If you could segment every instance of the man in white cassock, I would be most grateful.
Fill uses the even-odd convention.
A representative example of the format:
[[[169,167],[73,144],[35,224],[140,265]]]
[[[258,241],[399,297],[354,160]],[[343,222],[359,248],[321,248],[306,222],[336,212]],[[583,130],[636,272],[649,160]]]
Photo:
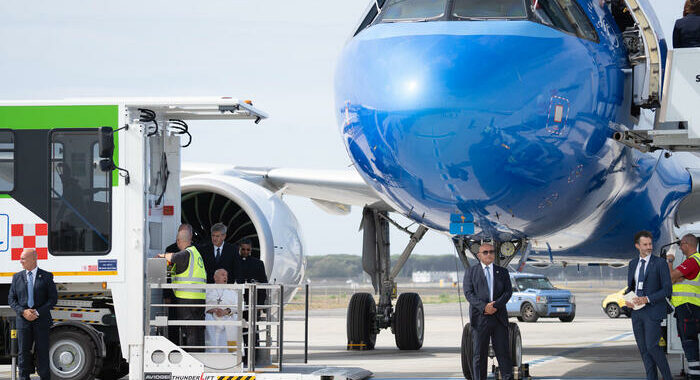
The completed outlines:
[[[206,315],[205,320],[210,321],[233,321],[238,320],[238,313],[233,310],[230,305],[238,305],[238,300],[237,293],[231,289],[208,289],[206,293],[206,305],[213,305],[206,308]],[[216,325],[216,326],[206,326],[206,346],[236,346],[239,340],[237,326],[232,326]],[[214,274],[214,280],[215,284],[227,284],[228,278],[228,272],[224,269],[218,269]],[[234,347],[228,349],[224,348],[207,348],[207,352],[234,352]],[[220,308],[214,305],[222,305]]]

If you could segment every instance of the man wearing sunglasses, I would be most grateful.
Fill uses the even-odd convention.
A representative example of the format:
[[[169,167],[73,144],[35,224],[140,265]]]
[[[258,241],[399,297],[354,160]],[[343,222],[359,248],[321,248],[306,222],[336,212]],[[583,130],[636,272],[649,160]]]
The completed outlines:
[[[513,380],[512,367],[508,345],[508,318],[506,305],[512,294],[512,287],[507,269],[493,264],[496,253],[494,245],[485,243],[480,246],[478,257],[481,265],[471,266],[465,273],[463,284],[465,296],[470,304],[470,320],[472,331],[473,356],[472,375],[473,380],[485,380],[487,375],[488,347],[491,340],[498,361],[502,380]]]

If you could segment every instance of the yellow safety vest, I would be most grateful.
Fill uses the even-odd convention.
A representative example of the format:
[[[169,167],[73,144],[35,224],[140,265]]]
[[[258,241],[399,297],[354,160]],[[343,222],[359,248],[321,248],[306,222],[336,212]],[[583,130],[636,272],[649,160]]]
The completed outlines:
[[[189,261],[187,269],[179,274],[175,274],[172,279],[172,284],[206,284],[207,276],[202,257],[194,245],[185,249],[190,253],[189,257]],[[206,300],[206,289],[179,289],[175,288],[174,293],[176,298],[185,299],[197,299]]]
[[[696,277],[691,280],[684,279],[683,281],[673,285],[673,291],[671,301],[672,305],[676,307],[685,303],[689,303],[700,306],[700,272]],[[688,258],[693,258],[700,266],[700,253],[696,252]]]

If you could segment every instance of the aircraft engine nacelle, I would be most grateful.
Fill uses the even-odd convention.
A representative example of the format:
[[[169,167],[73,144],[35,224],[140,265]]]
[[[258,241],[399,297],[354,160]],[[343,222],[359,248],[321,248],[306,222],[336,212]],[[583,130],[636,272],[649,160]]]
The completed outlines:
[[[298,221],[284,201],[277,195],[254,183],[238,177],[234,174],[224,173],[192,175],[181,180],[181,220],[193,226],[194,238],[195,243],[209,243],[211,226],[220,221],[227,226],[226,242],[235,245],[243,239],[251,239],[253,247],[253,255],[259,257],[264,263],[269,282],[293,285],[285,290],[285,300],[291,299],[297,287],[302,281],[305,269],[304,246]]]

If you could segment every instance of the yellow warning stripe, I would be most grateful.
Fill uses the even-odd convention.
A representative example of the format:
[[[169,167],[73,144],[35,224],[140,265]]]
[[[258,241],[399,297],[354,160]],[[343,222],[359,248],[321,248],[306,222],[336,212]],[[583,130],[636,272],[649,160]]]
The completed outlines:
[[[118,275],[118,271],[72,271],[68,272],[50,272],[55,276],[114,276]],[[0,277],[10,277],[12,276],[17,272],[0,272]]]
[[[60,311],[71,311],[80,312],[99,313],[100,311],[101,310],[87,309],[70,308],[60,307],[53,307],[52,311],[53,310]]]
[[[85,320],[81,320],[79,321],[83,323],[94,324],[99,324],[102,322],[98,321]],[[63,319],[53,318],[53,321],[56,322],[61,322],[69,320],[67,319]]]
[[[95,296],[100,296],[104,295],[104,292],[98,292],[96,293],[81,293],[63,294],[59,294],[59,299],[74,298],[90,297]]]
[[[254,375],[250,375],[246,376],[217,376],[217,380],[255,380],[256,376]]]

